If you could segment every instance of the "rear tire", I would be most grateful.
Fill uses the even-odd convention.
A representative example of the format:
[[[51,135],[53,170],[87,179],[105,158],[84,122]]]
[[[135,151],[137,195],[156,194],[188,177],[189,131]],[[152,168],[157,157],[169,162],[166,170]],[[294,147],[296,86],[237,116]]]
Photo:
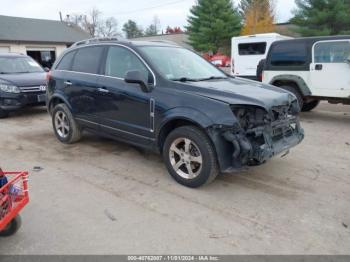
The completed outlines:
[[[73,116],[68,107],[64,104],[59,104],[54,107],[52,114],[52,122],[55,134],[59,141],[66,144],[71,144],[76,142],[80,140],[82,135],[81,134],[81,129],[78,124],[75,120]]]
[[[4,110],[0,109],[0,119],[7,118],[9,114],[10,113]]]
[[[288,91],[292,93],[296,96],[299,106],[300,110],[303,108],[304,104],[303,96],[302,95],[298,89],[297,87],[291,86],[280,86],[280,88],[281,88]]]
[[[316,100],[306,103],[305,102],[302,108],[302,112],[309,112],[316,108],[319,105],[320,101],[321,100]]]
[[[21,218],[18,214],[7,226],[3,231],[0,231],[0,237],[7,237],[13,235],[18,231],[21,226],[22,222]]]
[[[193,126],[184,126],[176,129],[169,134],[164,144],[163,151],[163,157],[167,168],[172,177],[180,184],[192,188],[197,188],[210,183],[215,179],[219,172],[217,157],[213,146],[210,140],[207,136],[205,132],[198,128]]]

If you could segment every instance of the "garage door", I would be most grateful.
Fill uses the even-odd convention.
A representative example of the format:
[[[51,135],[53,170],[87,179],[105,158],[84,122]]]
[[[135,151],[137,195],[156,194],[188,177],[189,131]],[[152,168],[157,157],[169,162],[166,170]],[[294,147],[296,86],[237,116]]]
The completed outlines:
[[[28,48],[27,46],[27,55],[29,55],[31,57],[44,67],[51,68],[51,67],[54,62],[56,58],[56,53],[55,48],[45,47],[36,48],[30,47]]]
[[[5,53],[10,52],[10,48],[6,46],[0,46],[0,53]]]

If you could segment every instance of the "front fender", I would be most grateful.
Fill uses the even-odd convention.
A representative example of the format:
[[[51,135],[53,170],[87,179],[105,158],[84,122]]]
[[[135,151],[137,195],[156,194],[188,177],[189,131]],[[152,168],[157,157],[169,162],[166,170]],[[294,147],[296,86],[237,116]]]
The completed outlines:
[[[156,130],[158,135],[159,133],[166,124],[174,120],[179,119],[185,120],[196,123],[198,125],[205,129],[210,126],[214,124],[214,122],[205,114],[196,109],[189,107],[176,107],[178,108],[171,109],[167,111],[163,114],[162,119]]]

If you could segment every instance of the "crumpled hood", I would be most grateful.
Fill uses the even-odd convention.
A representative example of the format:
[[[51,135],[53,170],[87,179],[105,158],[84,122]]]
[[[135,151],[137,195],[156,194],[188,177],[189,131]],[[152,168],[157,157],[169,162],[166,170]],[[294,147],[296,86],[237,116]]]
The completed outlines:
[[[214,80],[199,82],[187,82],[182,85],[183,91],[224,102],[233,105],[254,105],[262,107],[269,111],[272,107],[284,105],[289,105],[292,101],[296,100],[295,96],[289,92],[276,87],[249,80],[234,78],[236,79],[218,80]]]
[[[33,86],[46,85],[46,73],[44,72],[34,72],[36,73],[31,73],[11,74],[0,74],[0,83],[3,82],[11,84],[20,87]]]

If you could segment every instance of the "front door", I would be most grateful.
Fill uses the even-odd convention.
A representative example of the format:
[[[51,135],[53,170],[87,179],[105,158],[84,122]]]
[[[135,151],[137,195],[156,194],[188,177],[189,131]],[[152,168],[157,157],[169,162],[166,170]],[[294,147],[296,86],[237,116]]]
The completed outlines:
[[[349,40],[321,41],[314,44],[313,51],[313,62],[310,66],[310,78],[311,86],[317,96],[334,97],[348,97],[350,94],[350,62],[347,60],[350,59],[350,38]]]
[[[154,105],[152,97],[152,93],[147,93],[143,92],[138,84],[132,84],[124,82],[124,77],[128,71],[137,70],[144,74],[145,79],[149,79],[149,84],[153,84],[153,79],[149,70],[141,59],[131,50],[122,46],[110,46],[107,52],[105,68],[104,72],[106,76],[100,76],[98,81],[100,94],[98,101],[98,117],[100,118],[101,128],[107,132],[124,139],[130,140],[140,144],[148,144],[153,140],[154,136],[153,129],[152,114]]]

